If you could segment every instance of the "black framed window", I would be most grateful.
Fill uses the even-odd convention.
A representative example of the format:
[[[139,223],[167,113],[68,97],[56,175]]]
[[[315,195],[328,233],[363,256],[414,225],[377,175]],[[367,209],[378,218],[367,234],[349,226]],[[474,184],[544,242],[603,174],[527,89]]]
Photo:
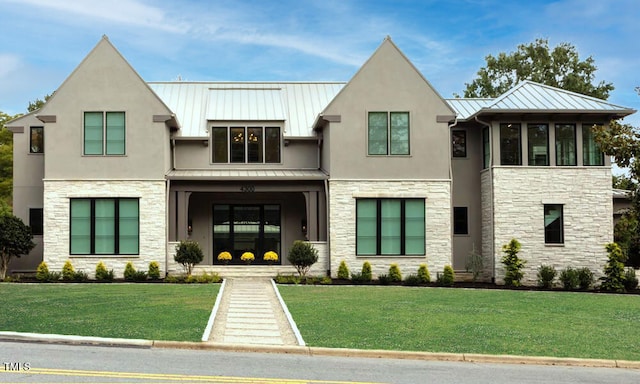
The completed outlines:
[[[280,127],[256,126],[234,126],[230,127],[211,127],[212,155],[212,163],[249,163],[253,164],[270,163],[280,163],[281,149]]]
[[[467,157],[466,131],[462,130],[453,130],[452,133],[452,153],[453,157]]]
[[[409,118],[409,112],[368,112],[368,155],[408,155],[410,152],[410,146],[409,139],[410,135]]]
[[[453,213],[454,235],[468,235],[468,207],[453,207]]]
[[[544,216],[545,238],[545,244],[564,244],[564,235],[563,204],[544,204]]]
[[[576,128],[575,124],[556,124],[555,127],[556,161],[556,165],[561,166],[573,166],[577,165],[576,160]]]
[[[31,231],[33,235],[43,235],[43,208],[29,208],[29,224]]]
[[[84,155],[125,155],[125,138],[126,134],[125,125],[125,112],[84,112]]]
[[[357,199],[356,204],[356,255],[425,255],[425,199]]]
[[[75,255],[110,254],[139,254],[139,199],[135,198],[75,198],[70,200],[70,253]]]
[[[549,160],[549,145],[548,124],[528,124],[527,128],[528,150],[528,166],[546,166],[550,165]]]
[[[593,127],[598,126],[598,124],[583,124],[582,127],[583,158],[583,165],[588,166],[604,166],[604,153],[600,149],[595,140],[593,132]]]
[[[30,127],[30,153],[44,153],[44,127],[40,126],[35,127]]]
[[[521,128],[520,124],[508,123],[502,123],[500,126],[500,149],[501,165],[522,165],[521,146]]]

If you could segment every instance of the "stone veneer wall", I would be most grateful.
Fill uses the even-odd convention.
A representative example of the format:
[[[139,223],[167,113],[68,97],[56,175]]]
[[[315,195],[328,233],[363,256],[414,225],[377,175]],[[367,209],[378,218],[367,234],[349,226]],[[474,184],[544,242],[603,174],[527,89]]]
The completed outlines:
[[[537,267],[544,264],[554,266],[558,271],[567,267],[579,268],[588,266],[599,278],[607,258],[604,244],[613,241],[611,170],[607,168],[590,168],[493,167],[493,173],[494,241],[493,245],[496,268],[496,282],[501,283],[504,277],[504,267],[500,262],[502,257],[501,248],[514,237],[523,245],[519,256],[527,261],[523,283],[528,284],[536,284]],[[564,224],[564,245],[544,245],[544,204],[563,204]]]
[[[364,261],[370,261],[374,276],[388,272],[390,263],[397,263],[404,276],[416,272],[421,263],[426,263],[434,281],[437,272],[442,271],[445,265],[452,265],[451,198],[451,184],[449,180],[438,181],[419,180],[397,181],[329,180],[329,230],[330,262],[331,276],[336,277],[340,261],[345,260],[351,272],[360,272]],[[426,256],[356,256],[356,198],[425,198],[426,237]]]
[[[95,268],[99,261],[103,261],[108,269],[113,269],[116,278],[122,278],[126,262],[131,261],[136,269],[146,271],[150,262],[155,261],[159,262],[162,276],[166,268],[166,209],[165,184],[164,180],[90,181],[44,180],[44,260],[48,265],[50,270],[60,271],[66,260],[70,260],[76,270],[83,270],[92,278],[95,274]],[[139,255],[70,255],[70,198],[114,198],[116,197],[139,198]]]
[[[483,263],[484,271],[483,275],[489,282],[493,276],[494,278],[494,269],[496,260],[493,255],[494,250],[493,245],[493,202],[492,173],[491,169],[484,169],[481,174],[481,253],[483,257]]]

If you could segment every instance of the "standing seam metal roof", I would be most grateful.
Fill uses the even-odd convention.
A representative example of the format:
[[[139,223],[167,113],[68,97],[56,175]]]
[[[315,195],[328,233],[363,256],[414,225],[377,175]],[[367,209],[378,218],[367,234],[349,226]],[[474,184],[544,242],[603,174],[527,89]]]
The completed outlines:
[[[312,124],[317,116],[344,86],[345,82],[149,82],[150,87],[176,115],[181,125],[180,135],[188,137],[207,137],[207,125],[210,120],[227,121],[284,121],[284,136],[313,136]]]

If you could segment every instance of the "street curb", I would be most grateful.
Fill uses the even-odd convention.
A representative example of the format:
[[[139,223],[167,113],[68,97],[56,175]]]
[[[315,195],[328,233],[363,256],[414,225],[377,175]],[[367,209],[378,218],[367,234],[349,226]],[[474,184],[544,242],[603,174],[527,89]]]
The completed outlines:
[[[0,331],[0,340],[5,341],[24,341],[57,344],[93,345],[130,347],[136,347],[151,348],[153,345],[153,341],[141,339],[129,339],[113,338],[93,337],[69,335],[47,334],[27,333],[4,331]]]
[[[24,333],[0,331],[0,341],[23,341],[56,344],[93,345],[146,348],[207,350],[214,351],[254,353],[270,353],[293,354],[317,356],[376,358],[433,361],[446,361],[476,363],[499,364],[544,365],[608,368],[633,369],[640,370],[640,361],[568,358],[533,356],[471,354],[381,350],[368,350],[299,346],[274,346],[239,344],[228,344],[209,342],[192,342],[152,340],[106,338],[48,334]]]

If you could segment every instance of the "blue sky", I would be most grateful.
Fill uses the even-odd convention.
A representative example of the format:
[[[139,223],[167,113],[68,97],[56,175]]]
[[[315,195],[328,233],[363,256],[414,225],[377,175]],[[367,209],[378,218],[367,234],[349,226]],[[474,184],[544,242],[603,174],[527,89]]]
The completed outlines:
[[[592,55],[598,68],[596,81],[612,82],[616,88],[610,95],[609,102],[640,110],[640,98],[634,90],[640,83],[640,0],[586,0],[526,1],[484,0],[419,1],[281,0],[266,1],[202,0],[0,0],[0,111],[11,114],[24,112],[29,102],[55,90],[105,34],[146,81],[197,80],[266,81],[274,80],[347,81],[388,35],[445,98],[464,91],[465,84],[472,81],[477,70],[485,64],[485,55],[515,51],[518,44],[531,42],[538,38],[548,38],[552,47],[564,41],[575,45],[582,59]],[[634,116],[626,121],[640,126],[640,118]]]

